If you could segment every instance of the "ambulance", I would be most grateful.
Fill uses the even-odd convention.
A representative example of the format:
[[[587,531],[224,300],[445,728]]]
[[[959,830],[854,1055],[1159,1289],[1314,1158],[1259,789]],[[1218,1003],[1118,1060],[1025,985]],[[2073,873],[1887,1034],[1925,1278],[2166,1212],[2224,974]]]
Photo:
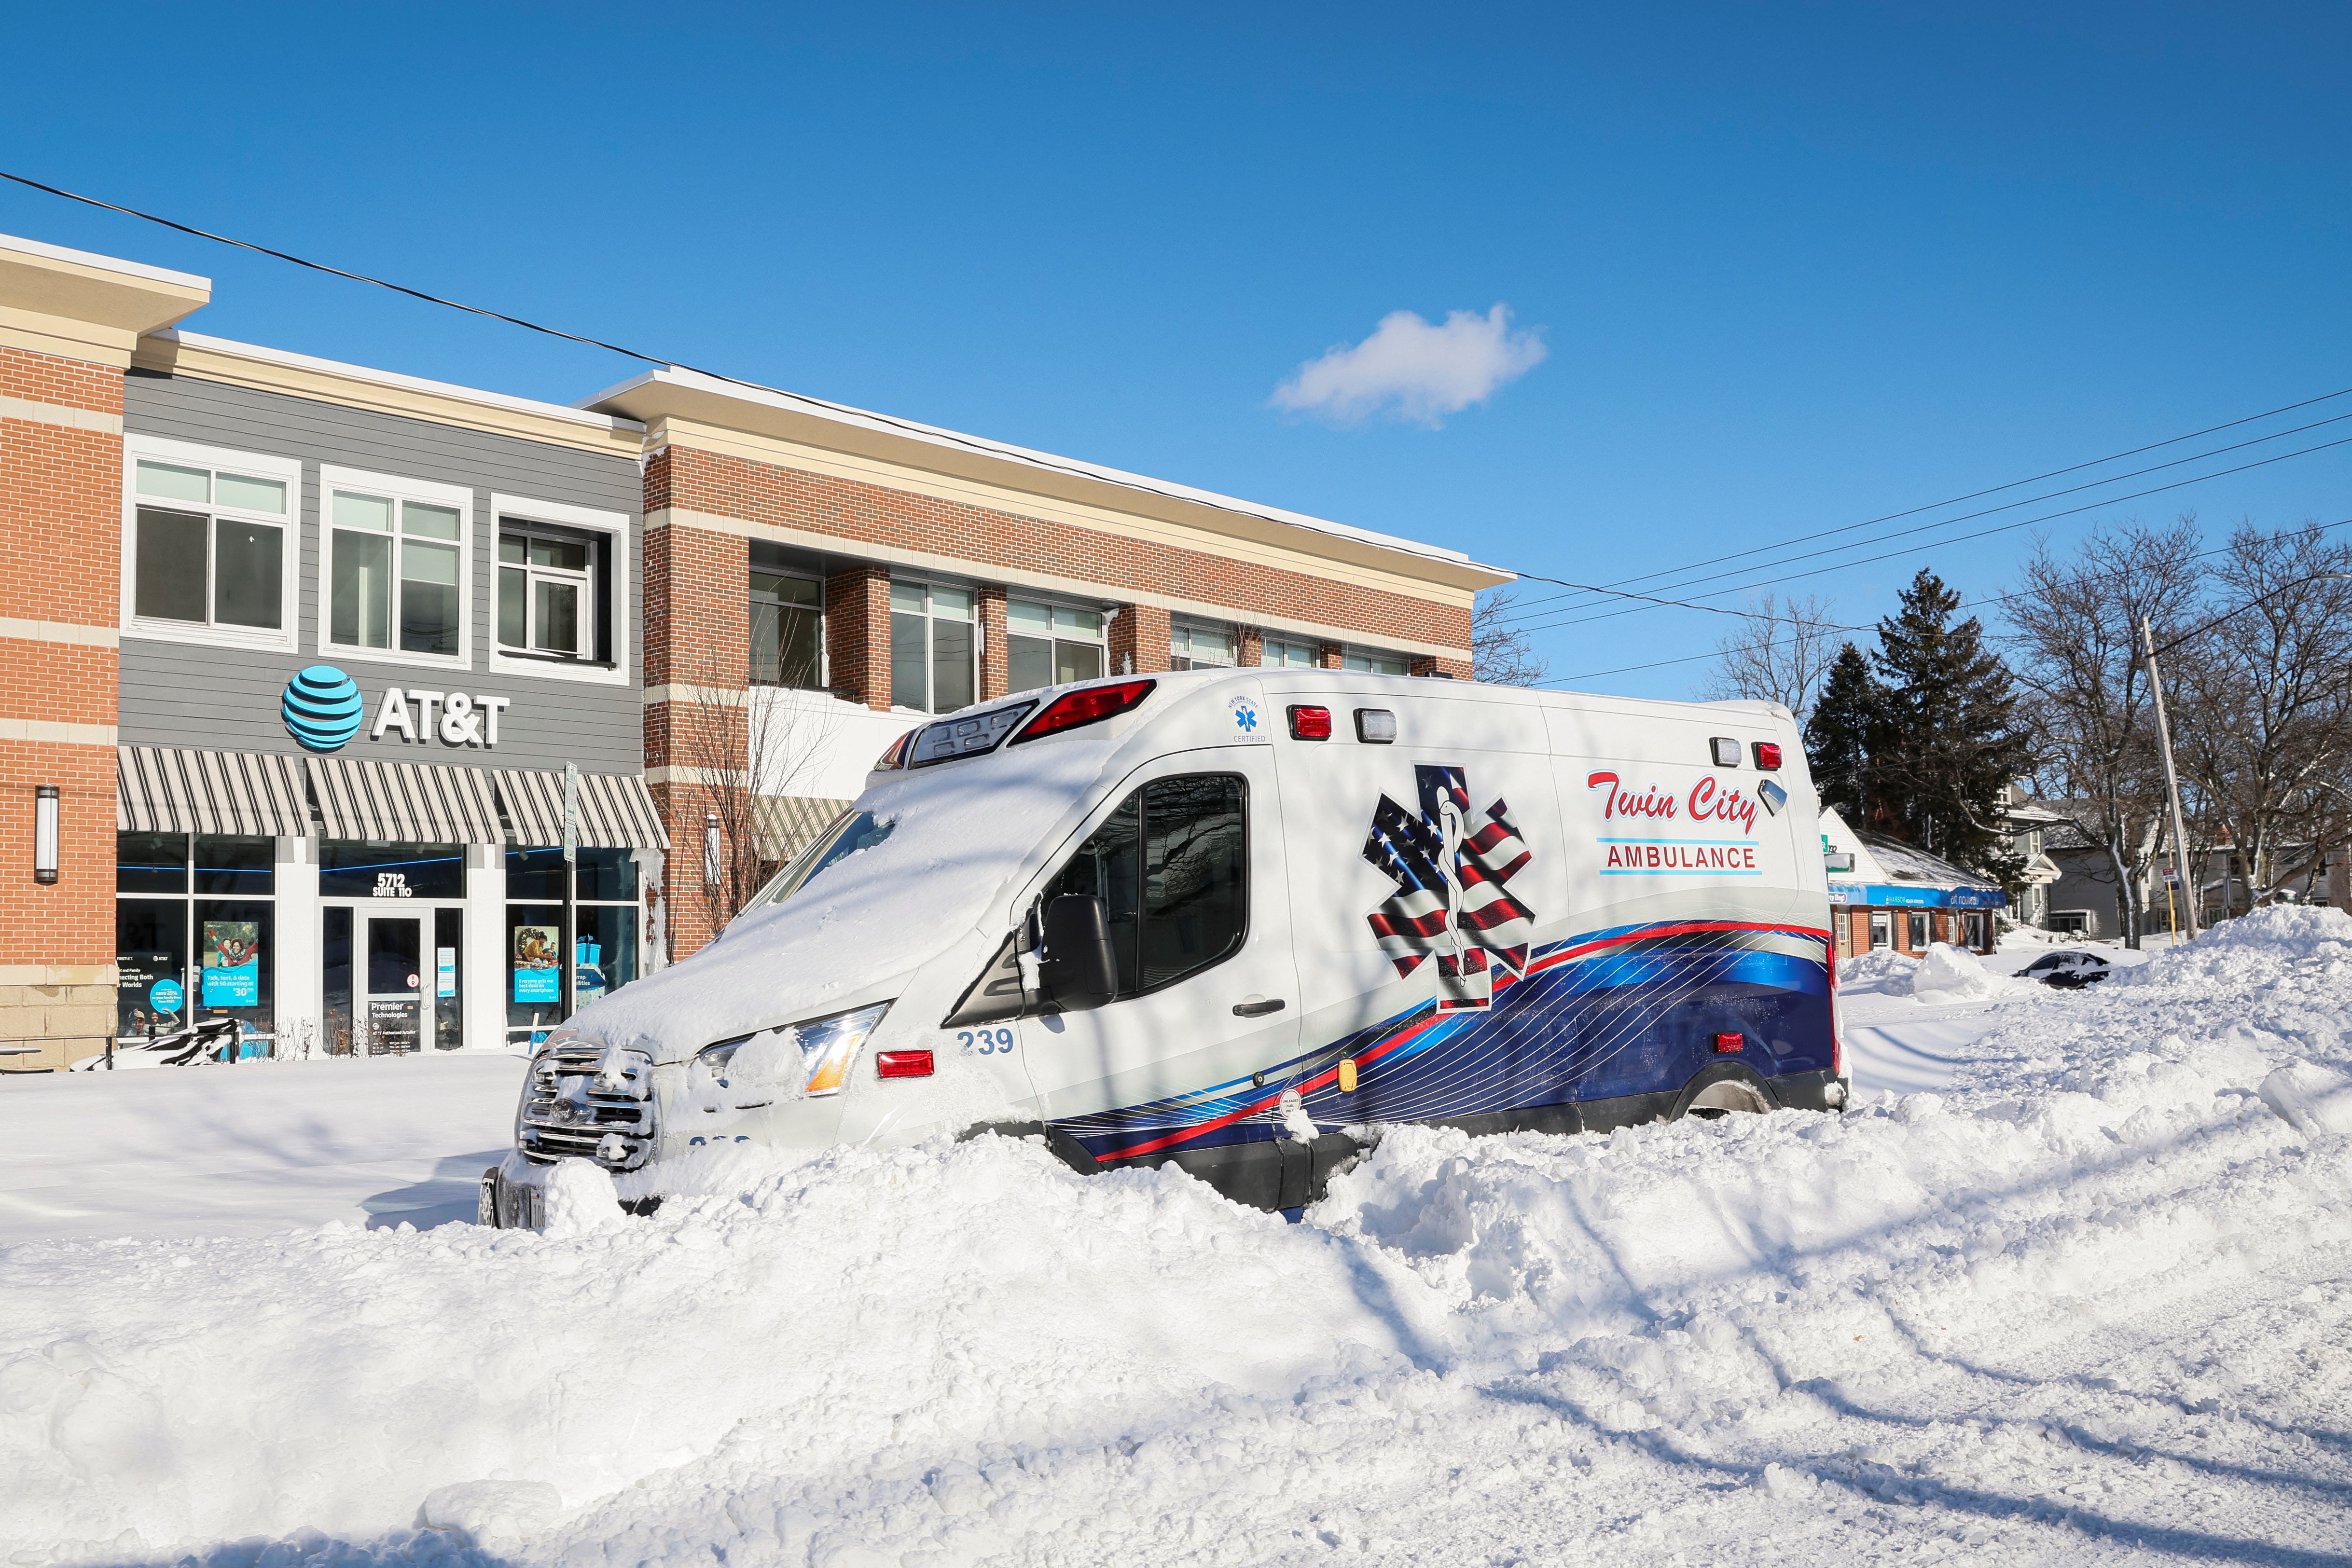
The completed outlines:
[[[1840,1109],[1846,1102],[1817,801],[1790,714],[1773,704],[1641,701],[1318,669],[1222,669],[1099,680],[987,702],[912,729],[881,756],[860,797],[699,954],[589,1005],[536,1051],[520,1096],[512,1150],[481,1182],[484,1223],[535,1226],[548,1174],[562,1159],[594,1161],[640,1212],[699,1156],[748,1145],[792,1151],[997,1133],[1038,1138],[1083,1173],[1172,1165],[1238,1202],[1287,1211],[1318,1198],[1330,1175],[1395,1124],[1574,1135],[1680,1115]]]

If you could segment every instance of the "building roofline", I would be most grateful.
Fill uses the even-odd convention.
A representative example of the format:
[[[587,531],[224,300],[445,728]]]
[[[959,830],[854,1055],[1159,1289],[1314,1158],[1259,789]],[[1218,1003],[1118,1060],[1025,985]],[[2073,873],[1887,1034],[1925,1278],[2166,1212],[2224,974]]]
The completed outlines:
[[[1516,574],[1475,561],[1466,553],[1081,460],[1063,456],[793,392],[735,382],[670,365],[646,371],[581,401],[582,408],[601,408],[647,392],[669,390],[736,403],[1026,469],[1104,485],[1295,528],[1364,548],[1415,557],[1464,572],[1491,576],[1496,583],[1516,580]]]
[[[148,339],[284,366],[549,418],[604,430],[642,434],[644,423],[623,416],[595,413],[575,406],[541,401],[198,333],[173,329],[149,334]]]
[[[211,278],[111,256],[53,245],[20,236],[0,234],[0,249],[107,271],[188,289],[209,293],[214,284]]]

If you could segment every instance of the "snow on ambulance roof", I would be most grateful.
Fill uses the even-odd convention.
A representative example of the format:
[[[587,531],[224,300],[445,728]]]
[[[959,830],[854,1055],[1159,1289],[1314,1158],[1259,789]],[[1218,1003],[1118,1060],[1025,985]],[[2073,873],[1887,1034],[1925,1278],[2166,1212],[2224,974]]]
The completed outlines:
[[[1516,573],[1475,562],[1465,553],[1145,476],[819,399],[671,366],[647,371],[581,401],[578,407],[653,422],[668,414],[739,428],[796,427],[800,435],[813,434],[805,421],[926,445],[941,455],[953,454],[1136,492],[1295,528],[1377,550],[1409,555],[1447,569],[1445,578],[1462,586],[1485,588],[1516,580]]]

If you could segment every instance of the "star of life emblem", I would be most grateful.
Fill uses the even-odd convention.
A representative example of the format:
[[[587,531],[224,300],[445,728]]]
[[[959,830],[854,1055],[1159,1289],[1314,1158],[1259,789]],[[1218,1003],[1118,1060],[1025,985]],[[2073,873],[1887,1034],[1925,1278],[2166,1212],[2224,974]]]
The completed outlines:
[[[1398,892],[1368,915],[1368,922],[1402,977],[1411,976],[1434,956],[1439,1012],[1485,1009],[1490,1005],[1493,981],[1490,957],[1516,977],[1525,972],[1533,931],[1534,915],[1508,893],[1507,883],[1532,857],[1500,798],[1474,817],[1463,768],[1423,765],[1415,768],[1420,810],[1417,816],[1384,793],[1375,810],[1363,856],[1397,883]]]

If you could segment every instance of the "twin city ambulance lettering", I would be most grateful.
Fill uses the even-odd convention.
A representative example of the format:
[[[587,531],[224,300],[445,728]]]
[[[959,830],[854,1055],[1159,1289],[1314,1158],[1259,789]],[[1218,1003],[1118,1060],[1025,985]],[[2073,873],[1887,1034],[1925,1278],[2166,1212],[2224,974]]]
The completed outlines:
[[[1656,833],[1605,835],[1595,840],[1603,852],[1601,875],[1654,875],[1689,874],[1761,876],[1752,837],[1759,804],[1741,789],[1721,785],[1714,775],[1703,775],[1682,795],[1651,783],[1639,791],[1626,788],[1618,773],[1598,770],[1588,776],[1588,790],[1602,792],[1602,822],[1623,820],[1629,829],[1643,821],[1685,821],[1694,831],[1691,837]],[[1737,831],[1740,838],[1697,836],[1711,828],[1720,835]]]

